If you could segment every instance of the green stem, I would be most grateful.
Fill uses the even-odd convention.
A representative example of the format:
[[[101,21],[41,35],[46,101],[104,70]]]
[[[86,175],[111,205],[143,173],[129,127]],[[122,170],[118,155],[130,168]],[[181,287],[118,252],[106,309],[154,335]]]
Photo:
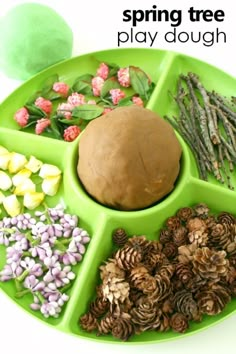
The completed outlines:
[[[31,291],[30,289],[26,289],[21,291],[20,291],[15,294],[16,299],[17,298],[20,298],[32,292]]]
[[[60,239],[60,243],[64,245],[69,245],[70,241],[71,243],[71,238],[65,238],[61,240]]]
[[[56,240],[54,244],[57,249],[63,252],[66,252],[67,248],[68,247],[64,247],[66,246],[61,242],[62,241]]]
[[[9,228],[2,228],[1,227],[0,232],[4,232],[10,234],[16,233],[14,232],[16,231]]]
[[[49,209],[46,203],[44,201],[43,205],[45,209],[44,213],[48,224],[51,225],[53,222],[52,221],[49,213],[48,210]]]
[[[22,291],[22,287],[21,282],[18,282],[20,281],[16,278],[14,278],[15,285],[16,287],[17,293]]]
[[[45,303],[45,299],[42,294],[38,291],[36,292],[35,293],[35,294],[38,298],[40,300],[41,304],[44,304]]]
[[[21,275],[17,277],[17,280],[21,283],[26,277],[27,276],[29,275],[29,271],[27,268]]]

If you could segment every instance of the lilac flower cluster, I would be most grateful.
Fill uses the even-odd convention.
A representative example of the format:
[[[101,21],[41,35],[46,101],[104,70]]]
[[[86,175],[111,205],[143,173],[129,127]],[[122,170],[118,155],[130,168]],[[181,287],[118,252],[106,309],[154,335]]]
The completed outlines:
[[[72,267],[82,260],[83,256],[86,251],[86,246],[90,241],[90,237],[86,231],[78,226],[78,217],[72,214],[66,213],[64,207],[60,204],[53,208],[47,208],[43,211],[38,211],[32,216],[28,213],[21,214],[16,217],[4,217],[0,222],[0,245],[6,246],[6,263],[0,274],[0,281],[5,282],[14,278],[19,288],[16,295],[19,297],[31,292],[33,298],[33,302],[30,306],[32,310],[40,310],[44,317],[58,317],[64,303],[68,301],[69,297],[65,292],[71,282],[75,277]]]

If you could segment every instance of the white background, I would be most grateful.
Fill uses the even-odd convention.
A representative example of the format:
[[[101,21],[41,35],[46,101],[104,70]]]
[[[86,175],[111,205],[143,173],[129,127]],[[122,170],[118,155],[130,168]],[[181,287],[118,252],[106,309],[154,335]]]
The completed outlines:
[[[125,9],[151,9],[154,4],[159,9],[177,9],[182,10],[184,15],[182,24],[177,31],[192,31],[196,32],[214,31],[217,27],[227,35],[227,42],[207,47],[201,43],[169,44],[159,38],[155,43],[153,48],[172,50],[184,53],[211,63],[235,77],[236,73],[235,54],[236,33],[235,28],[235,14],[236,6],[234,1],[205,0],[190,1],[138,0],[120,0],[116,1],[106,0],[88,0],[84,1],[60,0],[39,0],[38,3],[46,4],[52,7],[64,17],[73,30],[74,34],[74,44],[73,55],[78,55],[99,50],[117,47],[117,31],[129,31],[131,24],[122,22],[122,14]],[[64,353],[74,354],[86,351],[99,351],[104,354],[117,353],[156,353],[195,354],[211,352],[215,354],[230,351],[234,353],[236,319],[235,315],[212,327],[194,335],[174,341],[157,344],[134,346],[123,343],[114,345],[92,342],[67,334],[62,333],[44,324],[26,313],[6,297],[4,293],[0,292],[0,327],[1,353],[11,353],[38,354],[54,352],[59,354]],[[192,23],[188,21],[187,11],[191,5],[199,9],[225,10],[225,22],[197,23]],[[0,101],[18,86],[21,82],[7,78],[4,74],[0,72]],[[162,35],[171,29],[169,23],[142,23],[137,26],[136,31],[158,31]],[[4,15],[8,9],[15,5],[26,1],[15,0],[0,1],[0,16]],[[149,44],[127,43],[125,47],[149,47]]]

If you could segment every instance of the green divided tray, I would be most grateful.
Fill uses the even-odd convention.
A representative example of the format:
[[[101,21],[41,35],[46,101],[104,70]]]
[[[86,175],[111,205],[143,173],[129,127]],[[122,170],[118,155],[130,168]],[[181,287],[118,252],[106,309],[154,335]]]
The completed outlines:
[[[124,227],[130,235],[137,235],[146,234],[148,239],[156,239],[158,232],[167,218],[172,215],[181,207],[188,206],[204,201],[215,213],[224,210],[236,214],[236,193],[212,179],[207,182],[200,180],[195,162],[189,148],[178,134],[183,151],[180,174],[174,190],[171,194],[158,204],[144,210],[130,212],[116,211],[100,205],[90,198],[83,189],[77,178],[76,171],[79,138],[71,143],[57,140],[20,131],[13,117],[16,110],[23,106],[32,93],[40,89],[43,81],[51,75],[58,74],[61,80],[71,84],[77,76],[87,73],[95,73],[97,67],[94,58],[100,61],[115,63],[123,67],[130,65],[139,66],[150,76],[156,85],[153,93],[146,107],[156,112],[161,116],[177,114],[177,109],[168,92],[175,90],[179,74],[191,71],[199,75],[203,83],[209,90],[214,89],[220,93],[229,96],[235,93],[236,80],[213,66],[196,59],[177,53],[153,49],[112,49],[76,57],[53,66],[32,78],[17,89],[0,105],[0,144],[10,150],[25,154],[26,156],[33,155],[45,162],[56,164],[63,172],[63,183],[57,196],[50,199],[49,205],[55,205],[59,200],[63,199],[69,211],[77,214],[80,219],[80,225],[88,231],[92,238],[83,260],[75,269],[77,276],[69,292],[70,298],[59,317],[46,319],[39,313],[30,310],[29,306],[31,298],[26,296],[22,299],[14,299],[15,288],[12,282],[0,283],[0,288],[21,307],[44,322],[62,331],[91,340],[120,343],[110,335],[97,337],[96,334],[83,331],[78,324],[79,317],[86,312],[89,302],[93,299],[99,275],[98,268],[104,260],[110,256],[113,247],[111,236],[115,228]],[[236,299],[232,299],[222,313],[216,316],[205,316],[201,323],[191,323],[188,331],[184,334],[180,334],[170,331],[163,333],[152,331],[133,336],[127,343],[153,343],[182,337],[206,328],[222,320],[236,311]],[[0,270],[3,266],[5,259],[4,247],[0,246]],[[236,189],[236,173],[231,180]]]

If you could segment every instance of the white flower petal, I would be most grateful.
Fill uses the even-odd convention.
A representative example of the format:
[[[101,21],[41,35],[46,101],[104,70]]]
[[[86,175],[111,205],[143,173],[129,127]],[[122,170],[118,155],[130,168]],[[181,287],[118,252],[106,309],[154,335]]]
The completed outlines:
[[[42,179],[49,177],[57,176],[61,174],[61,171],[57,166],[49,164],[43,164],[40,170],[39,175]]]
[[[11,158],[8,165],[8,169],[10,173],[16,173],[22,169],[23,169],[27,162],[27,161],[26,157],[22,154],[21,154],[14,152],[11,154]]]
[[[8,190],[12,185],[12,181],[8,174],[2,171],[0,171],[0,189],[4,191]]]
[[[11,195],[6,197],[5,197],[3,201],[3,205],[7,213],[12,217],[19,215],[21,210],[21,205],[16,196],[17,195]]]

